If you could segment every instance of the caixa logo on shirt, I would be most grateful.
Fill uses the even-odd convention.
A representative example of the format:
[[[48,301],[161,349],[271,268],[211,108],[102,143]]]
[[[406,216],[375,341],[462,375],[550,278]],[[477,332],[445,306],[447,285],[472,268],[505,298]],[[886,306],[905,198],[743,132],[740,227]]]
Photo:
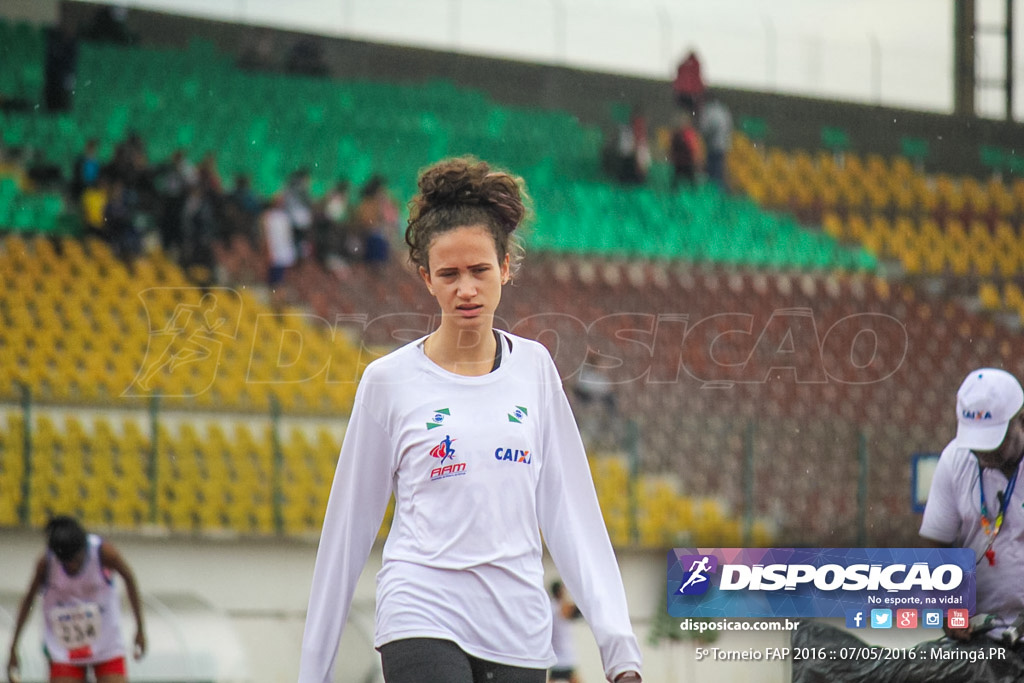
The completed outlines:
[[[528,450],[513,449],[504,447],[497,447],[494,453],[496,461],[520,463],[528,465],[532,463],[532,452]]]

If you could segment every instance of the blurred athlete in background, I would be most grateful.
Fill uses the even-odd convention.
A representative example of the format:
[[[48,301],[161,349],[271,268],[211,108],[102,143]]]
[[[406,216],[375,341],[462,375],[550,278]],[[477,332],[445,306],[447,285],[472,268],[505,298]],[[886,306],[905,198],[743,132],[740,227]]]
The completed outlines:
[[[11,644],[7,670],[8,681],[15,683],[20,679],[18,642],[37,594],[42,594],[44,652],[50,662],[50,683],[75,683],[85,680],[88,669],[92,669],[96,683],[124,683],[126,679],[125,649],[120,628],[120,599],[114,584],[113,572],[121,575],[135,618],[134,657],[139,660],[146,651],[146,641],[141,603],[134,575],[116,547],[94,534],[88,534],[74,517],[56,516],[46,525],[47,549],[38,562],[29,587],[21,602]]]

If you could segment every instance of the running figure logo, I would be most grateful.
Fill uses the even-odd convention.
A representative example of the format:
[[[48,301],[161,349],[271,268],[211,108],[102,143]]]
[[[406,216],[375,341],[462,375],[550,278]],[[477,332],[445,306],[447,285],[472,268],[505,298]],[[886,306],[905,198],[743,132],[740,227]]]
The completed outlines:
[[[195,288],[153,288],[139,293],[150,319],[149,342],[145,358],[132,384],[123,391],[122,396],[158,394],[165,396],[196,396],[208,390],[215,380],[221,353],[226,342],[236,339],[238,333],[241,307],[239,294],[233,290],[220,288],[208,290],[200,297],[194,297]]]
[[[430,454],[432,457],[440,459],[440,463],[444,463],[447,459],[452,459],[455,453],[455,450],[452,446],[453,439],[448,434],[438,445],[436,445],[431,449]]]
[[[676,593],[682,595],[700,595],[706,593],[710,585],[709,576],[717,570],[718,559],[713,555],[693,555],[681,557],[679,561],[681,567],[688,567],[683,582]]]

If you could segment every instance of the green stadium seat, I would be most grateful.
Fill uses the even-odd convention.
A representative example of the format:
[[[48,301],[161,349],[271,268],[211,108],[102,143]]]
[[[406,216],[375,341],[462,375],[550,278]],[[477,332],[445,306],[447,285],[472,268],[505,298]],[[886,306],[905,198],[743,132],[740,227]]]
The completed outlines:
[[[1003,149],[993,145],[982,145],[979,149],[979,159],[981,163],[988,171],[994,175],[1000,175],[1007,166],[1008,153]]]
[[[837,155],[844,153],[850,149],[851,144],[848,132],[842,128],[834,126],[824,126],[821,130],[821,144],[828,150]]]
[[[915,167],[919,170],[923,169],[924,163],[929,154],[929,147],[928,140],[923,138],[905,136],[900,139],[900,153],[905,157],[914,163]]]

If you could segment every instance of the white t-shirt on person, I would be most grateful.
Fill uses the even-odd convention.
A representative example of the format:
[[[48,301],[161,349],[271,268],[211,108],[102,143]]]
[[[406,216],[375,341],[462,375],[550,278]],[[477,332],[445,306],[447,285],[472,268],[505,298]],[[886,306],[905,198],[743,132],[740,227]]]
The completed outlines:
[[[501,333],[502,363],[485,376],[467,377],[447,372],[426,357],[418,340],[370,364],[360,382],[330,495],[315,567],[300,663],[299,683],[328,683],[356,584],[372,545],[393,490],[397,507],[378,576],[375,647],[401,638],[424,637],[452,640],[471,656],[518,667],[547,668],[556,662],[551,645],[551,608],[543,577],[541,532],[562,579],[594,632],[608,676],[640,668],[640,652],[632,630],[619,571],[598,504],[584,449],[555,366],[545,348],[536,342]]]
[[[990,538],[982,530],[978,462],[969,449],[957,447],[954,440],[943,450],[934,474],[920,530],[921,536],[958,547],[973,548],[978,560],[976,579],[976,612],[998,615],[1007,626],[1024,610],[1024,528],[1024,464],[1018,465],[1018,478],[1005,512],[1004,521],[994,543],[995,562],[992,566],[983,555]],[[998,493],[1007,491],[1008,477],[997,469],[985,468],[982,473],[986,505],[993,520],[999,509]],[[998,628],[989,633],[996,638],[1004,629]]]
[[[263,216],[263,227],[270,263],[273,267],[290,267],[295,265],[298,256],[291,219],[283,209],[274,208],[265,212]]]

